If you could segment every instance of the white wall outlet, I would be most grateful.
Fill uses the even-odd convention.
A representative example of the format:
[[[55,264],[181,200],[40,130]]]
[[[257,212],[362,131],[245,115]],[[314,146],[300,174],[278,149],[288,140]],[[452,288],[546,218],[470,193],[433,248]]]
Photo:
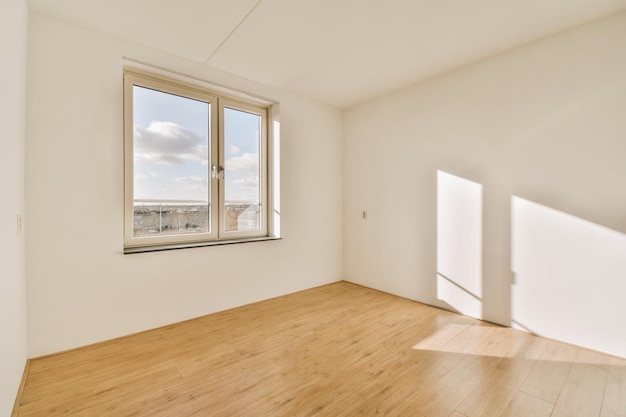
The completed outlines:
[[[361,215],[361,219],[363,220],[367,220],[368,216],[368,212],[366,210],[362,210]]]

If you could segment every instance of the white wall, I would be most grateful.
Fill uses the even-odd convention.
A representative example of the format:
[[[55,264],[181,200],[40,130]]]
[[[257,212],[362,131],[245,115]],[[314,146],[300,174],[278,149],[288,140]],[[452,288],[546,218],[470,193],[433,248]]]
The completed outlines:
[[[454,297],[444,302],[438,282],[438,195],[446,190],[437,181],[438,170],[482,187],[482,201],[471,207],[482,207],[482,218],[472,220],[482,225],[482,236],[468,238],[462,228],[446,232],[445,241],[457,241],[480,242],[481,269],[480,317],[507,325],[514,322],[545,335],[626,357],[626,334],[617,330],[626,328],[626,266],[623,261],[626,224],[626,16],[625,12],[522,47],[348,110],[345,115],[344,173],[344,275],[348,280],[421,301],[456,310]],[[543,232],[527,235],[510,232],[514,222],[519,231],[542,224]],[[543,241],[549,247],[529,257],[527,249]],[[458,218],[472,218],[467,206],[455,205]],[[469,294],[454,277],[447,277],[454,291]],[[360,210],[368,210],[369,218],[361,221]],[[517,256],[514,266],[511,262],[512,248]],[[545,208],[528,211],[528,206]],[[519,206],[521,200],[532,204]],[[558,246],[570,241],[568,248]]]
[[[24,142],[25,104],[27,29],[28,12],[25,0],[9,0],[3,3],[0,15],[0,54],[2,61],[0,68],[0,125],[2,129],[2,150],[0,154],[0,250],[2,254],[0,265],[0,416],[10,416],[26,361],[26,323],[24,245],[24,232],[17,234],[17,215],[24,215]]]
[[[27,253],[29,356],[38,356],[167,324],[252,302],[336,281],[342,279],[342,113],[335,109],[121,40],[32,13],[29,26],[26,202],[29,221]],[[284,240],[130,255],[122,255],[123,234],[122,62],[123,55],[280,101],[281,134],[282,216],[281,229]]]

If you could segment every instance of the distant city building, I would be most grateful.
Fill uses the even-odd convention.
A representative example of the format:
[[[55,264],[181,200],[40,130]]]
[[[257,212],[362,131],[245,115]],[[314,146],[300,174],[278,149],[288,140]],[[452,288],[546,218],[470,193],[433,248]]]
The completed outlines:
[[[134,206],[134,236],[138,237],[145,236],[153,236],[159,234],[174,234],[207,233],[209,229],[209,208],[208,204],[177,202],[152,202],[136,202]],[[226,202],[225,206],[226,220],[226,231],[256,230],[260,228],[260,208],[258,202]]]

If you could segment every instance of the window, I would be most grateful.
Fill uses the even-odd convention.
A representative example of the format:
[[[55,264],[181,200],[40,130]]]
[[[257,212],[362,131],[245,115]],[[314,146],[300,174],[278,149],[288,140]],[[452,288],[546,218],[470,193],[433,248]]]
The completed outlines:
[[[126,68],[124,73],[125,173],[125,252],[131,252],[244,241],[274,237],[270,207],[272,199],[272,183],[270,125],[272,105],[219,94],[200,86]]]

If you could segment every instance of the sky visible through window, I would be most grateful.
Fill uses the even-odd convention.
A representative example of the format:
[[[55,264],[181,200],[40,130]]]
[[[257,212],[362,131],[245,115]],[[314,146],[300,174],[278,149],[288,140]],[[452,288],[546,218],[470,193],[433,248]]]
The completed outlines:
[[[251,201],[259,204],[259,174],[260,170],[259,159],[260,116],[234,109],[224,108],[224,130],[225,134],[224,143],[226,159],[225,164],[225,201]]]
[[[133,86],[134,162],[134,199],[208,201],[210,168],[209,151],[209,136],[210,108],[212,104],[138,86]],[[225,132],[224,149],[226,173],[225,188],[226,201],[259,201],[259,116],[226,107],[224,116]]]

